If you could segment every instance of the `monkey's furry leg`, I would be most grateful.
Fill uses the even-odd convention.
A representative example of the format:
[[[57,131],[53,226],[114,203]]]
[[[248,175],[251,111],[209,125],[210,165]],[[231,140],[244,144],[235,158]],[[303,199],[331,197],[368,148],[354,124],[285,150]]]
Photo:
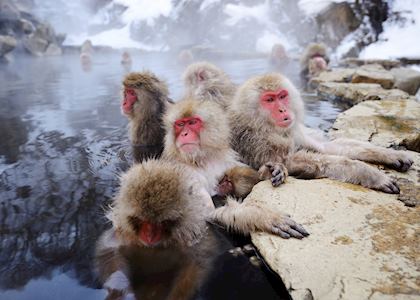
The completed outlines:
[[[349,158],[368,162],[370,163],[383,164],[393,169],[403,172],[407,171],[413,163],[413,161],[407,152],[376,146],[370,143],[349,139],[340,138],[335,140],[325,143],[322,152],[328,154],[332,154],[345,156]]]
[[[229,197],[225,206],[217,208],[212,214],[212,219],[221,224],[227,227],[227,229],[239,232],[244,234],[248,234],[253,231],[262,231],[278,235],[283,238],[288,238],[292,237],[300,239],[310,234],[300,225],[286,215],[280,215],[277,213],[255,203],[250,204],[246,200],[241,203],[237,202],[234,198]]]
[[[377,169],[363,162],[357,160],[353,160],[342,156],[322,154],[304,151],[298,151],[289,157],[287,164],[287,167],[289,174],[298,178],[308,179],[315,178],[329,178],[351,183],[355,184],[359,184],[365,187],[382,191],[388,193],[399,193],[399,188],[395,181]]]

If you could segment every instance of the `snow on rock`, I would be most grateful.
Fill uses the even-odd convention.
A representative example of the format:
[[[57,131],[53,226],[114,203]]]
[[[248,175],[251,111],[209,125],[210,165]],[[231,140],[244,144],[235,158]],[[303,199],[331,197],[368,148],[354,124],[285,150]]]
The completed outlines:
[[[400,15],[408,19],[404,24],[390,20],[386,21],[384,24],[384,32],[379,37],[379,41],[368,46],[361,52],[360,57],[363,58],[383,58],[416,57],[420,57],[420,42],[417,41],[420,34],[420,2],[416,0],[395,0],[391,7],[392,12],[400,12]]]

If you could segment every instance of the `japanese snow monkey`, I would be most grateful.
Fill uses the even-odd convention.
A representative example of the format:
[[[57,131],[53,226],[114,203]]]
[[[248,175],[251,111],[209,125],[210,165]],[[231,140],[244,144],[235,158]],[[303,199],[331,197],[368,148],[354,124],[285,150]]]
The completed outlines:
[[[408,170],[413,162],[408,153],[380,147],[364,142],[348,139],[329,140],[309,134],[310,129],[303,126],[304,106],[298,91],[290,81],[280,74],[272,73],[251,78],[238,88],[230,109],[233,149],[239,153],[247,164],[257,169],[268,162],[284,165],[290,175],[305,179],[326,177],[355,184],[389,193],[399,193],[399,188],[395,181],[376,168],[363,162],[382,164],[388,167],[404,172]]]
[[[327,54],[327,49],[325,45],[321,43],[312,43],[307,46],[304,52],[301,59],[301,72],[302,76],[308,79],[319,75],[323,71],[328,69],[329,58]]]
[[[163,150],[163,141],[165,133],[162,127],[162,117],[168,106],[172,101],[168,96],[168,89],[166,83],[158,78],[156,75],[148,71],[142,72],[133,72],[126,75],[123,81],[123,98],[121,102],[121,108],[122,112],[129,120],[129,134],[132,145],[133,155],[136,162],[140,162],[145,159],[160,156]]]
[[[216,103],[209,101],[198,101],[193,98],[187,97],[170,107],[164,117],[164,123],[166,131],[165,142],[165,147],[162,158],[185,165],[195,178],[201,182],[203,187],[203,193],[210,197],[219,194],[226,194],[225,190],[231,191],[225,205],[214,210],[211,216],[214,220],[232,230],[240,233],[247,234],[252,231],[262,231],[276,234],[284,238],[294,237],[302,238],[308,234],[304,228],[286,216],[274,212],[268,209],[246,201],[239,203],[234,197],[239,198],[243,195],[249,193],[255,183],[261,180],[270,178],[273,185],[276,186],[283,182],[285,174],[281,166],[268,164],[262,166],[258,173],[238,161],[237,154],[229,147],[230,137],[227,117],[220,106]]]

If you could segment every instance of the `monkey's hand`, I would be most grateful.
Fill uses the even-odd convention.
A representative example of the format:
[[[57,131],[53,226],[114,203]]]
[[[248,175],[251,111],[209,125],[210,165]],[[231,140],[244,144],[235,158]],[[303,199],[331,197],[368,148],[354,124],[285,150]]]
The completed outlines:
[[[273,187],[276,187],[283,183],[288,175],[288,173],[287,168],[281,163],[277,163],[269,162],[260,167],[258,171],[259,175],[259,178],[262,180],[270,179]]]
[[[278,235],[283,238],[288,238],[292,237],[301,239],[310,234],[303,228],[303,226],[297,223],[288,216],[279,214],[264,206],[261,206],[255,203],[250,203],[246,201],[239,203],[233,198],[228,198],[227,203],[225,206],[217,208],[211,215],[211,219],[222,225],[226,226],[228,230],[233,230],[245,234],[255,231],[261,231]]]
[[[386,149],[387,151],[386,155],[384,155],[384,160],[385,165],[391,168],[401,172],[406,172],[410,168],[413,163],[411,156],[407,153],[403,151],[399,151],[390,149]]]
[[[116,299],[135,299],[130,291],[130,285],[129,280],[125,274],[122,271],[118,270],[110,275],[110,276],[104,284],[103,287],[107,290],[108,294],[106,298],[107,300]]]
[[[268,222],[265,226],[268,232],[278,235],[283,238],[287,239],[291,237],[301,239],[310,235],[301,224],[299,224],[289,217],[284,215],[279,217],[280,216],[272,217],[274,218]]]

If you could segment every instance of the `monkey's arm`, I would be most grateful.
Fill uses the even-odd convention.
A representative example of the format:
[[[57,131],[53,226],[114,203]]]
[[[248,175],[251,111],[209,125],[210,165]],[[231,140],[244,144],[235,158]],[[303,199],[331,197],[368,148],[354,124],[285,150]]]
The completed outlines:
[[[345,156],[349,158],[363,161],[371,163],[382,164],[393,169],[403,172],[405,172],[410,168],[413,163],[413,161],[409,154],[403,151],[399,151],[376,146],[370,143],[349,139],[342,138],[326,142],[322,153],[340,155]]]
[[[108,293],[107,299],[114,299],[114,295],[116,297],[129,294],[131,290],[130,283],[128,277],[128,267],[125,260],[119,252],[120,243],[115,237],[115,233],[114,229],[109,229],[101,235],[96,248],[95,263],[99,278],[102,283],[104,288],[107,289]]]
[[[203,274],[204,276],[204,271],[203,267],[201,267],[195,262],[190,262],[187,266],[183,267],[183,268],[178,275],[167,299],[170,300],[187,300],[194,296],[194,294],[197,290],[202,282]]]
[[[363,162],[346,158],[341,156],[331,155],[302,151],[298,151],[290,156],[286,164],[290,175],[303,179],[320,178],[329,178],[351,183],[355,184],[359,184],[365,187],[382,191],[388,193],[399,193],[399,188],[395,181],[377,169]]]
[[[227,227],[227,229],[233,230],[245,234],[255,231],[261,231],[278,235],[283,238],[288,238],[292,237],[300,239],[310,234],[300,225],[287,216],[276,213],[267,208],[262,207],[257,204],[251,204],[246,201],[240,203],[229,197],[225,206],[218,208],[212,213],[211,218],[217,222]]]
[[[408,170],[412,164],[413,161],[409,154],[403,151],[399,151],[382,147],[376,146],[370,143],[351,139],[341,138],[330,141],[315,130],[305,127],[303,127],[301,136],[296,137],[298,145],[306,149],[307,149],[326,154],[345,156],[349,158],[377,164],[382,164],[399,171],[404,172]]]

